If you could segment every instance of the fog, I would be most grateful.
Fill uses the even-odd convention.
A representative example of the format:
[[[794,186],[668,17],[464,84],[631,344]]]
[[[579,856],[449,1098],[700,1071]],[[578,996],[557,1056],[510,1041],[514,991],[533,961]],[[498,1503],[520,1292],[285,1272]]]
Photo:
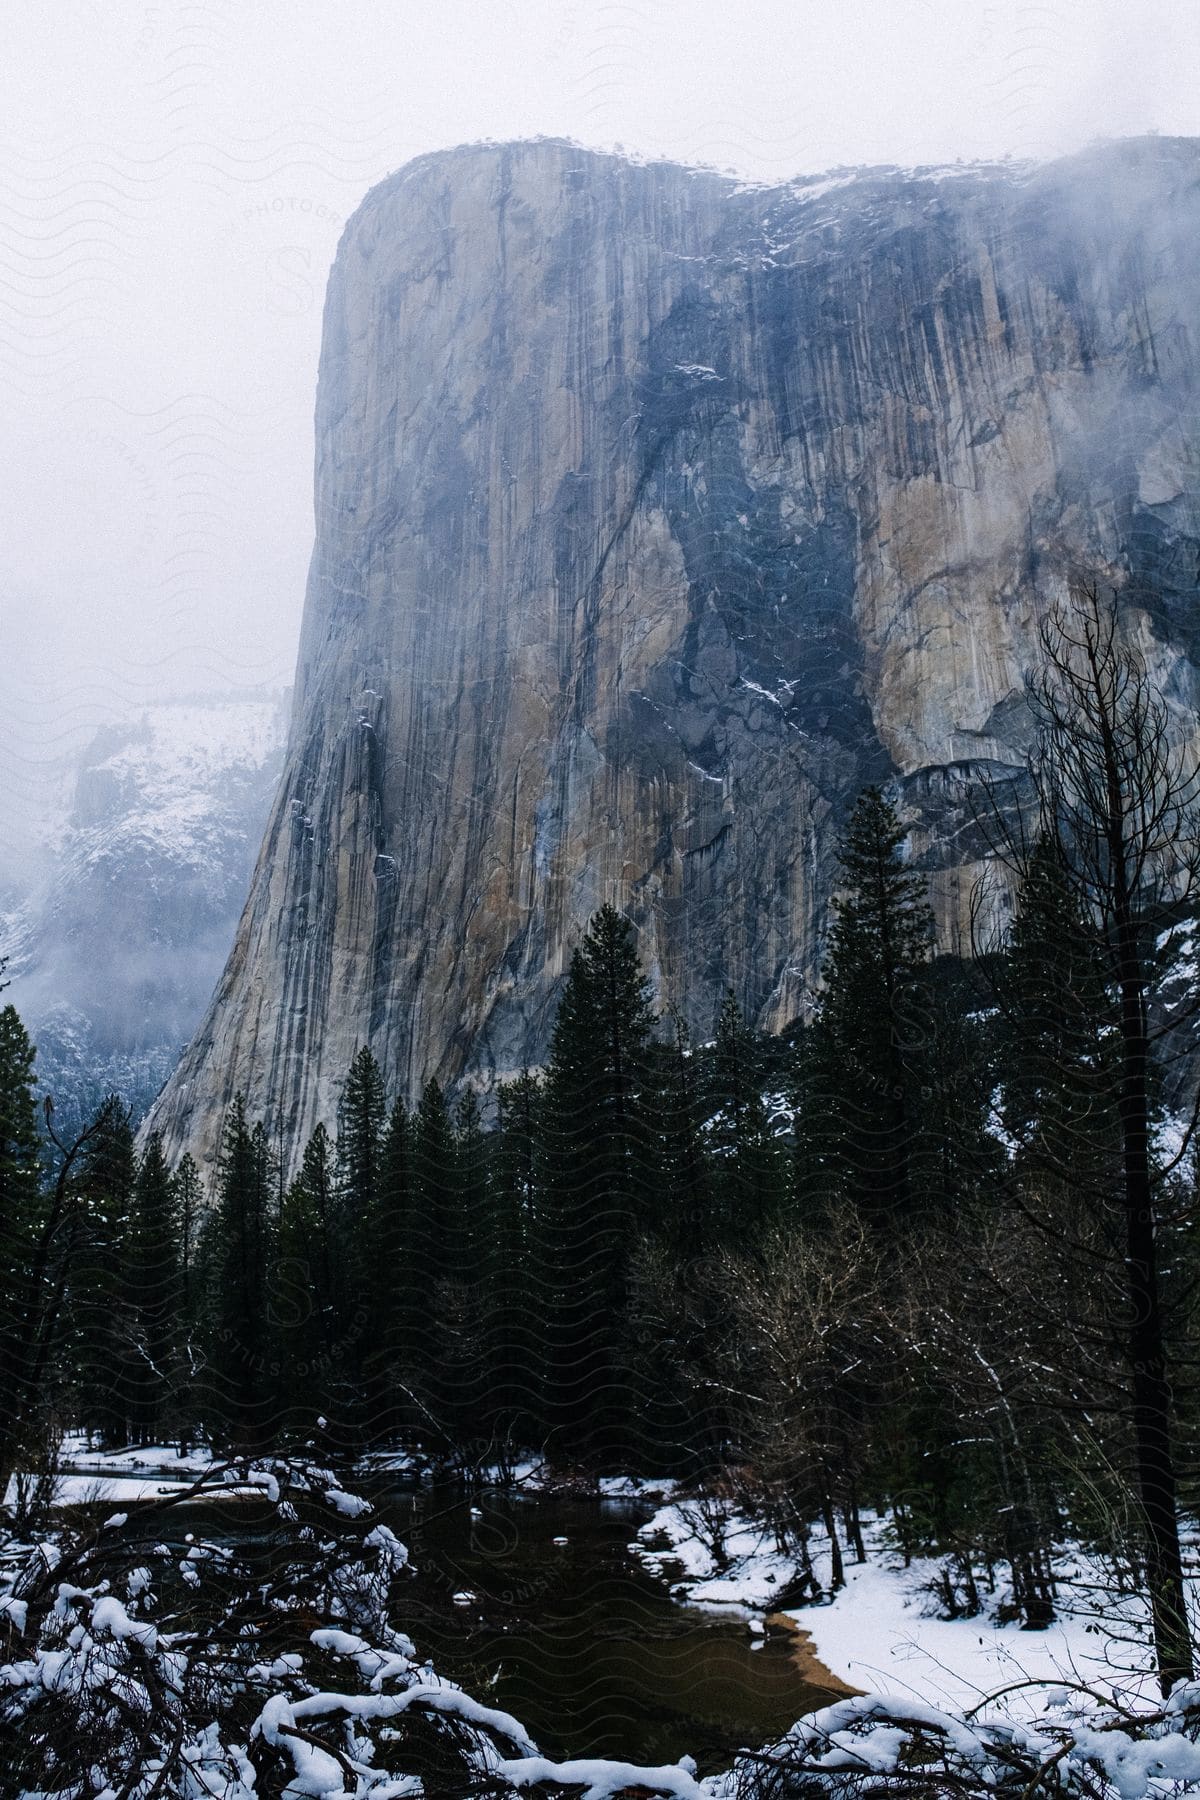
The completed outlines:
[[[324,282],[342,225],[370,185],[417,153],[467,140],[543,134],[712,165],[766,181],[851,163],[917,163],[1057,155],[1101,136],[1200,132],[1200,13],[1189,0],[1057,0],[1049,5],[975,4],[973,0],[751,0],[739,7],[700,1],[444,0],[432,7],[353,0],[196,0],[62,0],[51,12],[9,8],[0,91],[7,175],[0,189],[0,468],[6,503],[0,550],[0,887],[47,811],[64,761],[98,724],[160,694],[283,686],[290,678],[311,538],[311,425]]]

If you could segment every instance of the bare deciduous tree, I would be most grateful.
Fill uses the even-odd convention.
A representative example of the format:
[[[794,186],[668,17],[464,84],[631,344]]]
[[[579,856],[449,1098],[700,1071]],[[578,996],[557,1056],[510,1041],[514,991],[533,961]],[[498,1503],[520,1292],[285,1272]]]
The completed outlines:
[[[843,1585],[843,1557],[835,1513],[841,1509],[848,1538],[862,1554],[857,1522],[858,1490],[869,1434],[869,1415],[880,1402],[874,1386],[886,1324],[880,1251],[855,1211],[843,1206],[810,1231],[776,1229],[752,1252],[720,1254],[710,1267],[717,1314],[729,1322],[722,1343],[717,1348],[711,1377],[722,1391],[736,1444],[758,1476],[757,1506],[781,1537],[803,1540],[812,1514],[820,1512],[831,1543],[831,1587]]]
[[[1200,1115],[1200,1091],[1191,1096],[1185,1130],[1173,1157],[1154,1155],[1154,1087],[1166,1061],[1180,1058],[1181,1027],[1195,1016],[1200,996],[1171,989],[1169,977],[1183,955],[1200,903],[1200,769],[1113,604],[1086,583],[1048,617],[1041,631],[1042,664],[1026,685],[1036,733],[1030,763],[1038,833],[1075,900],[1079,922],[1113,1001],[1113,1084],[1120,1147],[1115,1198],[1118,1234],[1110,1249],[1122,1276],[1123,1333],[1135,1484],[1142,1518],[1146,1576],[1159,1674],[1164,1693],[1193,1670],[1183,1583],[1161,1250],[1173,1193],[1172,1174],[1190,1146]],[[999,858],[1020,877],[1028,870],[1033,852],[1021,825],[993,792],[986,822]],[[1095,1194],[1096,1207],[1108,1205],[1108,1195]]]

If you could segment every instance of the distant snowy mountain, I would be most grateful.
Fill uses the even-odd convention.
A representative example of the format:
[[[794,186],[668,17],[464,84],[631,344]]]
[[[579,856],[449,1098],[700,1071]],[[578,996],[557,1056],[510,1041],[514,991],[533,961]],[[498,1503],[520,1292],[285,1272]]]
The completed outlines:
[[[9,998],[17,1005],[37,1042],[39,1079],[69,1123],[115,1087],[142,1113],[166,1077],[200,1017],[229,950],[282,763],[289,697],[272,696],[163,702],[98,733],[79,760],[60,817],[47,820],[41,876],[27,892],[7,895],[7,912],[0,904],[0,954],[8,956]]]

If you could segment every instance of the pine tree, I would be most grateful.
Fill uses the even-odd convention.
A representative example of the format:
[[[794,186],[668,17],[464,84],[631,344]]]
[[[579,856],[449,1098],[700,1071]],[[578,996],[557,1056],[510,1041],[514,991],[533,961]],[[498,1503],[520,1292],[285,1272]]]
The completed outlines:
[[[153,1133],[140,1160],[133,1191],[125,1258],[131,1333],[131,1371],[130,1416],[134,1437],[143,1444],[154,1441],[174,1420],[178,1382],[177,1355],[181,1300],[176,1203],[177,1193],[164,1159],[160,1137]]]
[[[999,985],[1003,1022],[1004,1122],[1024,1165],[1062,1185],[1111,1185],[1119,1152],[1119,1123],[1115,1098],[1116,1014],[1077,894],[1050,837],[1038,841],[1023,871],[1016,916],[1011,927]]]
[[[416,1324],[412,1391],[442,1450],[453,1449],[455,1421],[447,1415],[451,1400],[441,1360],[445,1348],[442,1327],[447,1279],[460,1273],[462,1250],[461,1217],[458,1202],[458,1167],[454,1133],[443,1090],[435,1078],[424,1086],[413,1127],[414,1229],[412,1239],[412,1268],[421,1296]]]
[[[204,1192],[199,1170],[190,1154],[185,1153],[171,1178],[173,1190],[172,1204],[177,1224],[177,1256],[179,1279],[181,1320],[190,1328],[194,1324],[197,1308],[197,1258],[204,1213]]]
[[[927,975],[927,1009],[931,1027],[923,1047],[919,1067],[922,1082],[919,1154],[915,1166],[925,1204],[949,1217],[967,1206],[981,1203],[992,1217],[1007,1174],[1006,1158],[993,1130],[993,1099],[998,1081],[992,1031],[980,1014],[985,997],[974,967],[951,958],[930,965]]]
[[[36,1279],[37,1254],[45,1220],[39,1180],[39,1146],[34,1097],[34,1051],[15,1008],[7,1004],[0,1012],[0,1479],[7,1485],[30,1401],[28,1386],[39,1328],[44,1325],[44,1295]]]
[[[437,1293],[437,1370],[438,1408],[457,1447],[472,1462],[479,1461],[491,1432],[489,1382],[494,1347],[487,1343],[487,1283],[492,1245],[491,1190],[488,1152],[477,1097],[468,1088],[456,1110],[454,1138],[454,1196],[446,1243],[446,1263]]]
[[[223,1441],[241,1450],[253,1451],[270,1442],[276,1394],[269,1313],[277,1232],[275,1209],[275,1162],[262,1124],[250,1127],[243,1095],[236,1096],[226,1119],[219,1162],[216,1205],[206,1225],[204,1248],[210,1303],[208,1341],[208,1413],[212,1429]]]
[[[363,1357],[365,1430],[373,1442],[391,1438],[401,1429],[410,1411],[404,1396],[416,1362],[422,1304],[428,1301],[415,1270],[413,1252],[416,1238],[412,1122],[402,1100],[397,1100],[391,1109],[381,1143],[378,1180],[373,1207],[366,1220],[364,1298],[366,1314]]]
[[[653,1168],[651,1137],[644,1103],[652,1022],[648,986],[639,967],[632,925],[608,905],[596,915],[570,967],[553,1034],[545,1095],[546,1199],[541,1246],[541,1274],[548,1296],[545,1324],[548,1418],[562,1452],[590,1457],[615,1453],[628,1435],[628,1411],[620,1349],[629,1261],[639,1235],[652,1218]]]
[[[708,1119],[716,1104],[707,1054],[692,1054],[684,1021],[676,1015],[670,1038],[650,1045],[647,1113],[653,1124],[656,1183],[660,1203],[632,1257],[629,1301],[623,1326],[629,1375],[633,1466],[653,1466],[685,1474],[711,1464],[719,1427],[710,1396],[696,1378],[714,1319],[706,1267],[719,1246],[724,1223],[720,1171],[708,1148]]]
[[[339,1102],[337,1136],[337,1160],[339,1185],[348,1226],[352,1229],[364,1219],[375,1203],[379,1183],[383,1136],[387,1113],[385,1089],[377,1061],[369,1048],[363,1046],[354,1058]]]
[[[658,1184],[663,1203],[658,1217],[647,1220],[647,1228],[674,1253],[688,1262],[713,1246],[716,1220],[713,1173],[704,1138],[706,1097],[683,1018],[675,1016],[670,1038],[650,1044],[648,1057],[647,1110],[654,1123]]]
[[[932,948],[932,918],[922,877],[904,866],[905,833],[893,808],[878,788],[867,788],[854,806],[840,854],[843,891],[834,902],[834,921],[825,968],[820,1023],[829,1061],[817,1088],[817,1102],[831,1107],[837,1175],[845,1191],[875,1220],[896,1219],[923,1196],[914,1193],[914,1169],[921,1126],[921,1065],[931,1032],[922,976]]]
[[[459,1228],[456,1203],[457,1161],[454,1134],[443,1090],[435,1078],[425,1084],[413,1123],[412,1141],[414,1186],[419,1216],[418,1241],[424,1291],[428,1297],[454,1262]]]
[[[172,1177],[172,1203],[177,1226],[177,1253],[179,1308],[178,1331],[179,1358],[176,1418],[181,1454],[190,1451],[197,1404],[196,1379],[200,1356],[199,1335],[203,1310],[202,1306],[200,1249],[204,1207],[203,1186],[198,1168],[190,1155],[185,1153]]]
[[[763,1097],[763,1074],[753,1035],[748,1029],[733,990],[727,992],[717,1023],[707,1096],[713,1117],[708,1146],[714,1159],[713,1182],[720,1229],[731,1242],[744,1244],[747,1234],[758,1234],[782,1200],[784,1182],[783,1157],[770,1129]]]
[[[486,1260],[488,1295],[488,1341],[492,1348],[492,1403],[497,1435],[527,1444],[542,1436],[535,1335],[531,1322],[545,1310],[545,1292],[538,1284],[533,1251],[541,1209],[540,1168],[542,1083],[526,1069],[519,1077],[499,1087],[497,1097],[497,1127],[493,1138],[491,1163],[492,1227]]]
[[[331,1379],[336,1377],[328,1402],[334,1429],[348,1448],[360,1439],[364,1426],[363,1366],[367,1309],[364,1296],[373,1249],[369,1239],[369,1223],[377,1203],[386,1109],[384,1085],[376,1059],[368,1047],[361,1048],[353,1060],[339,1101],[336,1154],[336,1201],[330,1221],[328,1237],[331,1308],[338,1322],[336,1358],[330,1368]]]
[[[305,1148],[300,1171],[287,1190],[280,1211],[277,1251],[274,1259],[270,1311],[275,1328],[285,1429],[291,1435],[311,1433],[317,1417],[335,1412],[339,1398],[339,1358],[345,1321],[336,1304],[335,1286],[337,1211],[338,1200],[334,1148],[323,1124],[318,1124]]]
[[[76,1240],[71,1295],[74,1359],[81,1415],[88,1429],[96,1431],[107,1445],[128,1442],[133,1392],[136,1385],[133,1303],[129,1280],[129,1234],[137,1164],[129,1110],[117,1094],[109,1094],[99,1107],[80,1161],[74,1192],[76,1215]]]
[[[838,1107],[833,1103],[840,1076],[831,1035],[819,1015],[797,1035],[792,1062],[792,1084],[794,1135],[791,1189],[792,1207],[797,1219],[812,1218],[844,1191]]]

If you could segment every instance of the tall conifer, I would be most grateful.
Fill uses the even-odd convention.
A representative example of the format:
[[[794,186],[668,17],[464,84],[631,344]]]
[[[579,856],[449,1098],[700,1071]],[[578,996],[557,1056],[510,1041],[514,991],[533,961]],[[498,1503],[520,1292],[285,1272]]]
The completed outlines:
[[[155,1441],[173,1420],[178,1382],[177,1356],[181,1309],[178,1238],[177,1193],[164,1160],[160,1136],[151,1135],[138,1165],[130,1214],[126,1258],[131,1335],[131,1423],[135,1437],[143,1443]]]
[[[744,1242],[746,1234],[761,1230],[782,1199],[784,1176],[782,1153],[770,1130],[763,1094],[763,1073],[753,1034],[749,1030],[732,989],[726,994],[717,1022],[708,1095],[712,1118],[708,1142],[714,1158],[713,1179],[722,1231],[732,1242]]]
[[[0,1011],[0,1474],[7,1483],[21,1426],[35,1336],[42,1321],[44,1296],[35,1291],[34,1276],[36,1251],[44,1220],[39,1183],[39,1146],[34,1097],[34,1051],[16,1010],[7,1004]]]
[[[921,1121],[921,1062],[929,1040],[930,1020],[922,975],[932,947],[932,921],[924,878],[906,866],[903,850],[906,835],[893,807],[878,788],[867,788],[853,809],[840,853],[842,892],[835,900],[819,1019],[830,1062],[816,1093],[819,1104],[829,1103],[834,1116],[835,1155],[844,1189],[875,1219],[897,1218],[913,1201],[913,1178]]]
[[[302,1435],[311,1431],[318,1415],[335,1413],[345,1397],[340,1391],[342,1338],[348,1322],[335,1289],[337,1194],[334,1150],[324,1125],[318,1124],[305,1148],[300,1171],[287,1190],[280,1213],[278,1245],[274,1266],[271,1309],[279,1346],[280,1388],[289,1431]]]
[[[130,1111],[115,1092],[104,1099],[92,1123],[92,1132],[81,1156],[75,1190],[77,1232],[71,1292],[75,1367],[81,1413],[86,1426],[110,1445],[128,1441],[135,1374],[133,1307],[130,1289],[129,1238],[136,1164]]]
[[[190,1449],[198,1402],[197,1385],[202,1356],[200,1335],[203,1313],[201,1246],[205,1202],[203,1184],[196,1163],[186,1152],[172,1175],[173,1203],[178,1234],[177,1245],[179,1308],[178,1330],[179,1366],[176,1425],[182,1454]]]
[[[1116,1010],[1076,893],[1051,839],[1043,838],[1035,847],[1025,867],[1000,983],[1005,1061],[1004,1122],[1024,1164],[1059,1183],[1077,1185],[1111,1180],[1120,1146],[1116,1098]]]
[[[271,1440],[276,1385],[269,1311],[277,1231],[275,1212],[275,1163],[263,1126],[249,1124],[243,1095],[236,1096],[226,1119],[219,1162],[216,1206],[208,1222],[206,1245],[211,1297],[208,1363],[211,1387],[208,1411],[218,1435],[237,1449],[255,1450]]]
[[[368,1047],[362,1047],[354,1058],[339,1102],[337,1129],[337,1159],[339,1183],[348,1222],[352,1225],[362,1220],[374,1205],[379,1182],[384,1129],[387,1111],[384,1085],[377,1061]]]
[[[410,1406],[405,1394],[414,1370],[423,1308],[429,1305],[413,1258],[417,1238],[413,1168],[413,1125],[403,1101],[399,1098],[391,1108],[381,1142],[378,1180],[373,1206],[366,1220],[363,1299],[366,1312],[363,1361],[365,1430],[370,1438],[381,1441],[395,1434],[409,1418]]]
[[[539,1390],[533,1320],[542,1314],[546,1299],[533,1253],[541,1206],[540,1169],[542,1086],[539,1078],[527,1070],[497,1090],[497,1124],[491,1147],[491,1233],[487,1252],[489,1329],[495,1385],[492,1402],[497,1432],[525,1444],[542,1440],[543,1426],[538,1403]]]
[[[446,1246],[446,1263],[438,1290],[439,1316],[435,1357],[443,1417],[458,1444],[480,1455],[491,1432],[489,1386],[493,1349],[488,1343],[488,1292],[492,1246],[491,1185],[488,1151],[477,1098],[469,1088],[456,1108],[454,1139],[455,1185]]]
[[[413,1272],[422,1292],[414,1351],[414,1392],[440,1435],[443,1449],[452,1443],[454,1422],[449,1415],[451,1395],[443,1359],[445,1346],[442,1328],[447,1279],[460,1273],[462,1238],[458,1188],[459,1172],[454,1133],[443,1090],[433,1078],[424,1087],[414,1122],[412,1162],[415,1208],[412,1248]]]
[[[648,987],[639,965],[632,925],[609,905],[596,914],[572,961],[556,1020],[545,1084],[546,1201],[542,1237],[542,1271],[549,1295],[545,1323],[548,1418],[563,1452],[588,1456],[617,1451],[628,1431],[628,1401],[621,1379],[621,1321],[625,1306],[629,1261],[636,1239],[653,1215],[652,1140],[644,1103],[652,1020]]]

